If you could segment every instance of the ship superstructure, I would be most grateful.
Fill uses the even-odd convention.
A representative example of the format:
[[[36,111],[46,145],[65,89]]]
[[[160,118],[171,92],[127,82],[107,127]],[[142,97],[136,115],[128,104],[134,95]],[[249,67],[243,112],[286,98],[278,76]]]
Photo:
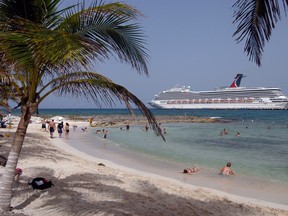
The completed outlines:
[[[241,80],[244,74],[238,74],[235,78],[230,87],[224,88],[220,88],[210,91],[192,91],[189,86],[183,86],[181,87],[177,86],[173,88],[165,90],[156,95],[154,99],[149,102],[150,105],[155,108],[166,109],[287,109],[288,99],[282,92],[281,89],[277,88],[251,87],[240,87]]]

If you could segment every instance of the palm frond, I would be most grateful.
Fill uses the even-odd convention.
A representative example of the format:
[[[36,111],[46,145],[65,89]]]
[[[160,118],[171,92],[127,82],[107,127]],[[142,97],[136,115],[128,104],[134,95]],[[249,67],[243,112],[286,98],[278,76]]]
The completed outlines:
[[[53,65],[72,67],[76,65],[76,63],[85,66],[90,64],[90,60],[94,54],[90,44],[75,35],[70,35],[63,32],[53,31],[25,20],[19,19],[15,19],[18,31],[12,31],[0,32],[0,49],[5,50],[6,60],[12,62],[17,58],[17,62],[15,64],[25,70],[29,70],[28,66],[32,69],[35,65],[40,66],[44,64],[49,67]]]
[[[2,101],[0,97],[0,107],[4,108],[5,109],[9,112],[10,112],[11,108],[8,103],[7,101]],[[0,113],[1,115],[1,111],[0,109]]]
[[[3,107],[10,112],[11,108],[8,102],[11,101],[19,102],[19,97],[16,95],[18,95],[15,91],[14,86],[13,88],[14,77],[8,73],[0,70],[0,107]]]
[[[113,106],[113,102],[115,98],[121,102],[124,102],[128,110],[132,111],[131,107],[131,103],[135,104],[145,117],[146,116],[149,123],[153,129],[156,135],[160,135],[165,141],[165,139],[159,127],[155,118],[151,112],[135,95],[130,92],[124,87],[120,85],[116,84],[111,80],[106,77],[101,75],[94,72],[76,72],[57,77],[46,84],[38,93],[39,95],[44,94],[37,103],[39,103],[43,100],[50,94],[53,92],[59,96],[64,96],[71,95],[74,97],[83,98],[89,101],[93,101],[97,106],[101,106],[102,102],[107,105]],[[49,87],[51,91],[45,92],[48,87]]]
[[[136,23],[131,23],[137,16],[142,15],[140,12],[130,6],[121,3],[101,4],[97,5],[96,3],[91,5],[88,9],[83,8],[79,8],[77,12],[73,11],[67,12],[66,17],[57,29],[75,34],[86,40],[95,48],[95,52],[96,54],[101,47],[101,51],[105,50],[104,58],[108,58],[107,52],[108,54],[116,53],[121,61],[132,64],[130,65],[140,73],[144,72],[148,76],[148,71],[146,62],[149,57],[144,46],[145,42],[140,26]]]
[[[280,9],[279,5],[278,0],[237,0],[233,6],[235,10],[234,15],[235,18],[233,23],[238,23],[237,28],[233,35],[233,36],[237,36],[236,40],[238,43],[246,39],[244,50],[247,54],[249,56],[249,60],[253,61],[259,66],[261,66],[261,59],[263,51],[264,46],[266,41],[268,42],[270,38],[271,34],[273,28],[275,28],[275,23],[281,18],[280,13]],[[287,6],[288,0],[283,0],[283,4]]]

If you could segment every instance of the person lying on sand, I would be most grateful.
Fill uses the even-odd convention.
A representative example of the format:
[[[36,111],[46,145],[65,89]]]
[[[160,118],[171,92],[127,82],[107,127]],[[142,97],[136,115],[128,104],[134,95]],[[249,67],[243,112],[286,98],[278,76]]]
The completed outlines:
[[[195,167],[189,168],[187,168],[183,170],[183,173],[187,174],[191,174],[196,172],[199,171],[199,168],[198,168],[194,166]]]

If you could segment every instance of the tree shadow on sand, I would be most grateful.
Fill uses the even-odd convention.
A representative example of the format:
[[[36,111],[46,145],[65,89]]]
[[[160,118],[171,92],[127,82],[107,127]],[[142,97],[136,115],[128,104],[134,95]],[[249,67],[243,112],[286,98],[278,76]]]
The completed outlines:
[[[30,188],[18,186],[14,196],[23,196],[27,198],[13,208],[16,210],[27,208],[31,205],[39,212],[43,212],[44,215],[71,215],[69,216],[89,215],[163,215],[167,216],[172,215],[248,215],[262,215],[260,208],[253,207],[235,203],[225,199],[221,201],[214,199],[212,194],[210,200],[202,200],[187,198],[166,192],[147,181],[138,180],[133,183],[133,192],[126,188],[122,180],[114,176],[109,175],[95,174],[88,173],[71,175],[62,179],[53,178],[53,170],[50,170],[50,174],[46,169],[46,173],[38,173],[46,176],[50,176],[55,186],[51,188],[40,191]],[[205,194],[205,191],[195,191],[195,193],[200,193]],[[41,198],[41,202],[34,202]]]
[[[21,154],[21,159],[31,158],[31,157],[35,158],[42,159],[44,158],[57,163],[60,160],[66,159],[69,160],[69,154],[65,154],[67,153],[61,151],[61,152],[55,148],[51,148],[50,146],[51,146],[50,142],[53,142],[53,139],[50,140],[49,136],[43,138],[43,135],[35,134],[31,133],[27,133],[26,138],[25,136],[24,146],[27,142],[28,145],[27,145],[22,149]],[[45,145],[42,145],[44,141]]]

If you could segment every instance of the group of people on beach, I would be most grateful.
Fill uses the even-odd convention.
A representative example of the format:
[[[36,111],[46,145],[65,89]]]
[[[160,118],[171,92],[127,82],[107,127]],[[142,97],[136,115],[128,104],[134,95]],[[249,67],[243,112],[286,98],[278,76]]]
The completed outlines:
[[[59,133],[59,138],[62,138],[63,129],[65,133],[65,138],[68,139],[69,139],[69,126],[70,126],[68,122],[65,123],[65,126],[64,124],[61,120],[63,119],[59,119],[61,122],[59,122],[56,127],[56,121],[55,123],[54,119],[52,119],[49,121],[42,120],[42,123],[41,130],[46,131],[47,131],[46,123],[48,126],[48,130],[50,133],[50,137],[53,138],[54,138],[54,133],[56,130],[57,128],[58,135]]]
[[[235,172],[232,170],[231,165],[232,165],[231,162],[228,162],[225,166],[221,167],[219,171],[219,175],[228,176],[235,175]],[[199,168],[198,168],[194,166],[191,168],[187,168],[183,170],[183,173],[188,174],[192,174],[199,171]]]

